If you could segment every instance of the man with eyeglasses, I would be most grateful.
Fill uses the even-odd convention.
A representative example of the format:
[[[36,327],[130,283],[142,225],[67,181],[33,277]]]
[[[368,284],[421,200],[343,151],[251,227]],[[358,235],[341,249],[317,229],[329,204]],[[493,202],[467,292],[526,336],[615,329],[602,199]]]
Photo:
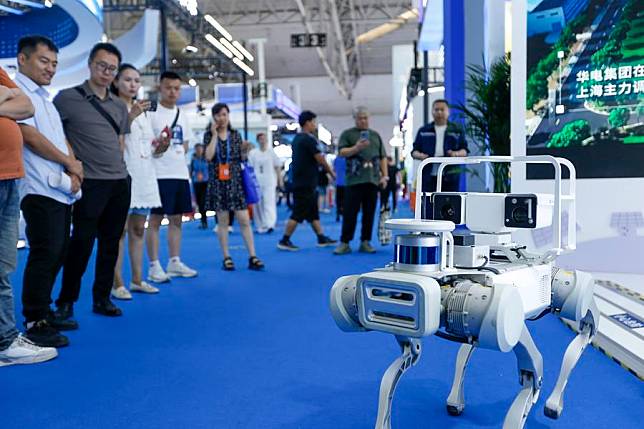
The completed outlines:
[[[91,50],[88,61],[90,78],[81,85],[61,91],[54,99],[54,103],[60,114],[66,136],[76,156],[83,164],[84,178],[81,189],[83,197],[74,204],[72,219],[73,228],[68,253],[63,270],[62,288],[57,302],[56,319],[69,320],[73,318],[73,306],[79,297],[82,276],[85,272],[96,238],[98,242],[93,289],[93,312],[107,316],[120,316],[123,312],[110,301],[110,293],[114,277],[114,269],[118,255],[119,240],[125,224],[130,204],[130,183],[123,155],[125,134],[129,133],[128,109],[124,102],[110,92],[109,87],[114,79],[122,58],[118,49],[110,43],[99,43]]]

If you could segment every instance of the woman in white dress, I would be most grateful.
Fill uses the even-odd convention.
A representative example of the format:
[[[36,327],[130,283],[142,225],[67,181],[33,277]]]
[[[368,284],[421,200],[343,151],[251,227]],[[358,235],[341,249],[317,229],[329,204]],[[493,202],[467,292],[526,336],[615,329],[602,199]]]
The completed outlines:
[[[126,226],[120,241],[119,254],[115,270],[114,284],[111,293],[114,298],[128,300],[133,298],[130,292],[159,293],[158,289],[143,281],[142,266],[145,223],[152,207],[161,207],[159,191],[152,159],[153,156],[159,156],[168,148],[170,141],[168,135],[155,137],[146,111],[151,110],[152,102],[146,100],[138,101],[135,98],[141,86],[140,74],[136,68],[129,64],[121,64],[111,89],[128,107],[131,132],[125,138],[124,158],[131,181],[131,204]],[[128,246],[131,269],[131,279],[128,291],[121,275],[124,248],[125,234],[129,235]]]

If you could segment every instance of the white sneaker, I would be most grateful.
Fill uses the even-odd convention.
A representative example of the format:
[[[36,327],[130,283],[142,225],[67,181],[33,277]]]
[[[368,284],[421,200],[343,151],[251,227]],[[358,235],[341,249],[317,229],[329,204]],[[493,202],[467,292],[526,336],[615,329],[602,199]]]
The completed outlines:
[[[166,270],[169,277],[180,277],[189,278],[197,276],[197,271],[190,268],[181,261],[170,261],[167,266]]]
[[[24,336],[19,335],[6,350],[0,351],[0,367],[18,364],[32,364],[47,361],[55,358],[58,354],[57,349],[50,347],[40,347],[36,345]]]
[[[138,285],[132,282],[130,282],[130,290],[133,292],[137,292],[151,294],[155,294],[159,292],[158,288],[152,286],[143,280],[140,285]]]
[[[111,296],[116,299],[121,300],[131,300],[132,296],[128,290],[123,286],[119,286],[119,287],[111,289]]]
[[[157,283],[162,283],[169,282],[170,278],[158,263],[150,266],[148,272],[147,280]]]

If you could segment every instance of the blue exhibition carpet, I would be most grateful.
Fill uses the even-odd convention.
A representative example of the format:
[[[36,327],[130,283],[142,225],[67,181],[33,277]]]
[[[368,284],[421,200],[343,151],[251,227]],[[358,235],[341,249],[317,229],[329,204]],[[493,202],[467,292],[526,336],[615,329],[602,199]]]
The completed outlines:
[[[111,319],[91,314],[92,264],[85,276],[81,301],[76,305],[76,316],[82,328],[69,334],[71,346],[61,350],[59,358],[46,364],[0,368],[0,429],[111,428],[374,428],[380,376],[399,351],[392,336],[378,333],[349,334],[339,331],[328,312],[328,292],[335,279],[341,275],[364,272],[390,261],[391,245],[374,255],[354,254],[342,257],[333,256],[330,249],[318,249],[308,226],[301,226],[292,240],[303,248],[299,253],[283,253],[274,248],[287,214],[281,209],[279,231],[270,236],[256,236],[258,250],[268,267],[264,274],[246,270],[247,256],[237,229],[230,239],[238,272],[222,272],[220,251],[214,233],[197,229],[197,223],[185,224],[183,260],[200,271],[196,280],[179,279],[161,287],[159,296],[135,296],[132,302],[119,303],[125,314],[122,318]],[[419,364],[408,372],[395,395],[392,428],[498,428],[519,387],[514,355],[478,350],[473,357],[466,382],[467,407],[462,417],[449,417],[445,410],[458,345],[434,337],[424,340],[424,352]],[[545,374],[544,389],[527,422],[527,428],[641,428],[644,417],[644,384],[594,348],[586,350],[568,385],[564,413],[557,422],[543,417],[543,405],[554,384],[564,350],[573,335],[561,322],[550,316],[529,325],[544,358]],[[21,251],[13,281],[18,302],[27,250]],[[322,216],[328,234],[338,238],[340,229],[332,214]],[[166,263],[165,245],[161,260]]]

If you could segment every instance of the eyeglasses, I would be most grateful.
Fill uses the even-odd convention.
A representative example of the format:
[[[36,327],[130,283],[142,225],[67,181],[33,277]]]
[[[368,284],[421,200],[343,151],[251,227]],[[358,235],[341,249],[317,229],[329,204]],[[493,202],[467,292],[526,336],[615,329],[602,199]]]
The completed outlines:
[[[102,62],[98,62],[94,63],[98,71],[105,73],[109,73],[110,75],[114,75],[116,74],[118,69],[116,66],[110,65],[106,63],[101,61]]]

